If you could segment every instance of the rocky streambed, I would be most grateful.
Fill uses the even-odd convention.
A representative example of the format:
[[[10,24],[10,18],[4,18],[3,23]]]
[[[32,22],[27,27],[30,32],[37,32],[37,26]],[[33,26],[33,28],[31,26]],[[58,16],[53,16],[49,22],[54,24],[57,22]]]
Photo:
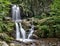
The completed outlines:
[[[60,42],[59,39],[55,38],[42,38],[38,40],[36,40],[33,42],[28,42],[26,43],[18,41],[14,40],[16,41],[10,41],[12,42],[8,43],[4,41],[0,41],[0,46],[60,46]]]

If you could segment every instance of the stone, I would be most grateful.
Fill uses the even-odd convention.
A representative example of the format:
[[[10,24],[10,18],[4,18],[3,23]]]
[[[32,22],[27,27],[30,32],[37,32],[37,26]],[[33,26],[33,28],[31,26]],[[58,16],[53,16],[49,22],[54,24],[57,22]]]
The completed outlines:
[[[36,35],[34,34],[29,38],[34,39],[38,39],[40,38]]]
[[[10,43],[10,46],[15,46],[15,44],[14,43]]]
[[[25,45],[20,43],[15,42],[13,43],[8,44],[11,46],[20,46]]]
[[[32,43],[31,46],[36,46],[35,43]]]
[[[12,19],[9,17],[4,17],[3,20],[7,20],[8,21]]]
[[[10,46],[4,41],[0,41],[0,46]]]

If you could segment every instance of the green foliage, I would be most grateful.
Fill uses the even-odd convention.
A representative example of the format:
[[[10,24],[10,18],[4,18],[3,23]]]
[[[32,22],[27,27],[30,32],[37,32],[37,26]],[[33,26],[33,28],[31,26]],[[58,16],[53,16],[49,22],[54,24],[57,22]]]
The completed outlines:
[[[51,5],[51,10],[50,14],[53,15],[60,15],[60,0],[53,0],[53,3]]]
[[[9,14],[9,10],[10,8],[9,7],[11,3],[12,2],[10,2],[7,0],[0,0],[0,22],[2,22],[3,17],[10,15]]]
[[[10,4],[12,3],[8,1],[10,0],[0,0],[0,32],[2,32],[7,31],[6,27],[7,28],[4,23],[3,20],[4,17],[9,16]]]
[[[0,0],[0,32],[10,32],[11,34],[11,31],[15,30],[13,29],[14,25],[15,24],[10,21],[8,22],[5,20],[3,20],[4,17],[9,16],[10,5],[12,4],[16,4],[20,6],[22,6],[23,10],[23,13],[27,15],[27,16],[30,15],[35,15],[36,18],[40,18],[37,20],[39,20],[38,24],[36,21],[37,24],[36,24],[38,28],[37,35],[40,37],[60,37],[60,15],[59,17],[60,13],[60,0],[53,0],[52,4],[51,1],[52,0]],[[55,16],[54,17],[54,15],[55,15]],[[50,17],[51,16],[53,17]],[[40,21],[40,19],[41,19],[41,20]]]
[[[38,28],[37,35],[40,37],[60,37],[60,33],[59,35],[60,31],[60,16],[56,16],[52,17],[48,19],[44,20],[44,23],[42,18],[42,21],[37,22],[39,23],[38,26],[39,30]]]
[[[7,42],[7,43],[12,41],[10,40],[13,40],[13,38],[8,36],[6,33],[0,33],[0,40],[3,40]]]

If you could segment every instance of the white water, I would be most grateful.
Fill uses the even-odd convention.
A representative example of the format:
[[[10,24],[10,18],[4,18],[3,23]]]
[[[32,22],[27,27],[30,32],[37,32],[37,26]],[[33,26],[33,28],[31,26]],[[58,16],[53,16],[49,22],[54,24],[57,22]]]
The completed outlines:
[[[20,39],[20,34],[19,27],[18,23],[14,23],[16,24],[16,40]]]
[[[18,6],[16,8],[16,21],[22,20],[21,19],[20,14],[20,10]]]
[[[12,20],[16,22],[19,22],[21,19],[20,14],[20,10],[18,6],[14,5],[13,4],[12,11]]]
[[[16,6],[15,4],[12,8],[12,18],[13,22],[15,19],[15,16],[14,18],[15,14],[15,10]]]
[[[30,41],[28,42],[32,41],[30,38],[32,35],[34,31],[34,25],[32,25],[29,33],[27,39],[26,36],[26,32],[23,28],[21,22],[20,10],[19,6],[15,5],[13,5],[12,8],[12,18],[15,23],[16,27],[16,40],[19,40],[25,42],[26,42]],[[22,35],[22,39],[21,37]]]
[[[28,38],[29,40],[32,35],[34,31],[34,25],[32,25],[30,31],[29,36],[28,34]]]
[[[24,40],[26,38],[26,34],[24,29],[22,27],[21,23],[19,23],[20,25],[20,30],[23,37]]]

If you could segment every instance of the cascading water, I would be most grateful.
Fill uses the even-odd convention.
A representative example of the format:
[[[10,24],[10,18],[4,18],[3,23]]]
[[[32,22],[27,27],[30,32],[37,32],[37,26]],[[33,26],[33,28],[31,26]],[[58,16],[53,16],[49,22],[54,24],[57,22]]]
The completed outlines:
[[[14,23],[16,24],[16,40],[20,39],[20,34],[19,27],[18,23]]]
[[[16,27],[16,40],[20,39],[20,32],[18,22],[20,19],[20,12],[19,14],[20,10],[19,12],[19,7],[15,5],[13,5],[12,10],[12,19],[15,23]]]
[[[19,23],[20,25],[20,30],[24,40],[25,38],[26,40],[26,36],[25,31],[22,27],[21,23]]]
[[[32,25],[30,31],[29,36],[28,34],[28,38],[29,40],[32,35],[34,31],[34,25]]]
[[[19,6],[13,5],[12,10],[12,20],[16,22],[19,22],[21,19],[20,13],[20,9]]]
[[[27,42],[32,41],[30,38],[32,35],[34,31],[34,25],[32,25],[30,31],[28,35],[28,38],[26,38],[26,33],[24,29],[22,28],[21,21],[20,10],[19,6],[15,5],[13,5],[12,8],[12,18],[15,23],[16,27],[16,40],[21,40],[19,41]],[[22,39],[21,37],[22,34]]]

